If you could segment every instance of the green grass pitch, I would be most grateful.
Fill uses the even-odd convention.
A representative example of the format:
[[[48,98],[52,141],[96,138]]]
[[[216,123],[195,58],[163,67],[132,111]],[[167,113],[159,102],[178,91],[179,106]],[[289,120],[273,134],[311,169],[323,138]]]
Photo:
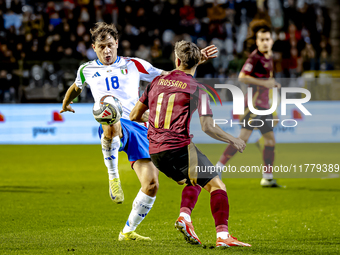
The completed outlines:
[[[178,216],[182,187],[160,174],[160,187],[154,207],[139,227],[136,232],[152,237],[153,242],[118,242],[117,238],[126,221],[131,208],[131,204],[140,187],[137,177],[131,169],[124,153],[120,153],[120,172],[125,198],[123,205],[116,205],[109,199],[107,174],[103,163],[100,145],[25,146],[0,145],[0,254],[236,254],[340,254],[340,178],[291,178],[279,179],[279,183],[285,185],[286,189],[265,189],[260,187],[260,174],[255,178],[224,178],[229,197],[230,208],[229,231],[241,241],[251,243],[253,247],[233,247],[226,249],[213,249],[216,239],[213,219],[210,212],[209,195],[206,191],[202,191],[192,217],[195,229],[204,246],[193,246],[184,242],[183,237],[174,229],[174,222]],[[278,144],[275,164],[295,164],[316,163],[339,164],[339,144]],[[230,163],[235,166],[261,164],[262,156],[254,145],[250,143],[244,153],[236,156]],[[214,163],[218,159],[225,145],[200,145],[199,147]]]

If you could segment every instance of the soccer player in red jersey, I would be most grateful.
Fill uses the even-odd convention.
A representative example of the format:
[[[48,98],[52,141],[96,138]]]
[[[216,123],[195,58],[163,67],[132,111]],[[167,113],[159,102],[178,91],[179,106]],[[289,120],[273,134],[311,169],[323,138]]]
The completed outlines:
[[[176,42],[175,48],[176,62],[176,69],[167,75],[156,77],[145,91],[130,114],[130,119],[136,121],[142,121],[144,112],[149,108],[149,127],[148,134],[150,155],[153,162],[160,171],[180,184],[188,184],[183,188],[180,215],[175,224],[176,228],[183,233],[186,240],[193,244],[202,244],[195,233],[190,216],[202,187],[208,191],[211,197],[210,204],[213,217],[215,221],[217,236],[216,246],[252,246],[237,240],[228,233],[229,204],[225,186],[215,171],[209,171],[215,167],[204,154],[192,143],[189,130],[191,117],[195,110],[198,109],[202,130],[210,136],[218,140],[229,143],[238,151],[242,152],[245,148],[244,141],[224,132],[220,127],[214,124],[207,94],[204,86],[198,83],[193,77],[197,66],[202,58],[200,51],[196,45],[187,41]]]
[[[270,108],[269,103],[269,90],[275,87],[281,88],[280,84],[275,81],[273,77],[273,69],[272,48],[273,42],[271,35],[270,27],[264,26],[256,32],[256,41],[257,49],[254,50],[246,61],[239,75],[239,80],[242,82],[247,84],[253,88],[253,103],[255,108],[259,110],[265,110]],[[264,187],[280,187],[273,178],[272,168],[274,160],[275,139],[271,120],[270,122],[265,119],[273,119],[272,114],[268,115],[257,115],[250,112],[247,106],[247,100],[245,100],[246,108],[245,115],[240,118],[245,124],[241,130],[240,137],[243,141],[247,142],[254,128],[253,126],[259,126],[263,123],[259,121],[252,121],[251,126],[247,122],[253,119],[261,119],[264,123],[262,127],[258,127],[263,136],[264,140],[263,160],[267,170],[263,172],[263,177],[260,184]],[[217,167],[223,167],[237,151],[234,147],[229,145],[225,150],[216,166]]]

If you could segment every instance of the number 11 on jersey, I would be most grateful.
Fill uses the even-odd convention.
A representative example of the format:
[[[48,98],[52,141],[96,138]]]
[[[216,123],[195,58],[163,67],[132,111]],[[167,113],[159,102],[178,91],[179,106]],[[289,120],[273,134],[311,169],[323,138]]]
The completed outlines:
[[[174,103],[176,94],[172,94],[169,98],[168,100],[165,117],[164,122],[164,129],[169,129],[170,127],[171,118],[173,110]],[[157,100],[156,114],[154,123],[155,127],[155,128],[159,128],[163,123],[159,123],[160,116],[162,103],[164,95],[164,93],[160,93]]]
[[[117,89],[119,88],[119,84],[118,77],[116,76],[112,76],[110,80],[111,84],[111,86],[113,89]],[[105,80],[106,82],[107,90],[110,91],[110,88],[109,79],[107,76]]]

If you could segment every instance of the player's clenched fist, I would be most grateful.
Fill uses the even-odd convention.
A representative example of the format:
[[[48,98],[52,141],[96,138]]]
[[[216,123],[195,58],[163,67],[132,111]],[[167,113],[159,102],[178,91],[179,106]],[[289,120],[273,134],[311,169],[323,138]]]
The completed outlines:
[[[265,88],[266,86],[269,90],[270,89],[274,88],[276,83],[274,78],[270,78],[264,82]]]
[[[231,145],[241,153],[242,153],[246,146],[246,143],[240,138],[235,138],[231,143]]]
[[[269,79],[264,82],[264,86],[268,88],[269,89],[273,89],[271,88],[277,87],[279,89],[281,88],[281,84],[277,82],[276,82],[274,78],[271,78]]]
[[[281,88],[281,84],[275,81],[275,86],[273,87],[277,87],[279,90]]]

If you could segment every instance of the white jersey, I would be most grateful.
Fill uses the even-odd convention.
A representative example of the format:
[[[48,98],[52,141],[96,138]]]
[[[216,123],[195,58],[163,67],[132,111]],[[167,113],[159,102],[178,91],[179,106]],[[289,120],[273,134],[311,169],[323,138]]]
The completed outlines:
[[[150,82],[157,76],[161,74],[162,70],[154,67],[147,61],[137,58],[124,58],[118,56],[116,61],[111,65],[107,66],[102,64],[98,59],[86,63],[80,66],[77,73],[77,77],[75,83],[81,90],[86,86],[90,87],[95,102],[99,101],[102,96],[109,95],[115,96],[121,101],[123,108],[123,114],[122,118],[129,119],[129,115],[139,98],[139,86],[140,80]]]

